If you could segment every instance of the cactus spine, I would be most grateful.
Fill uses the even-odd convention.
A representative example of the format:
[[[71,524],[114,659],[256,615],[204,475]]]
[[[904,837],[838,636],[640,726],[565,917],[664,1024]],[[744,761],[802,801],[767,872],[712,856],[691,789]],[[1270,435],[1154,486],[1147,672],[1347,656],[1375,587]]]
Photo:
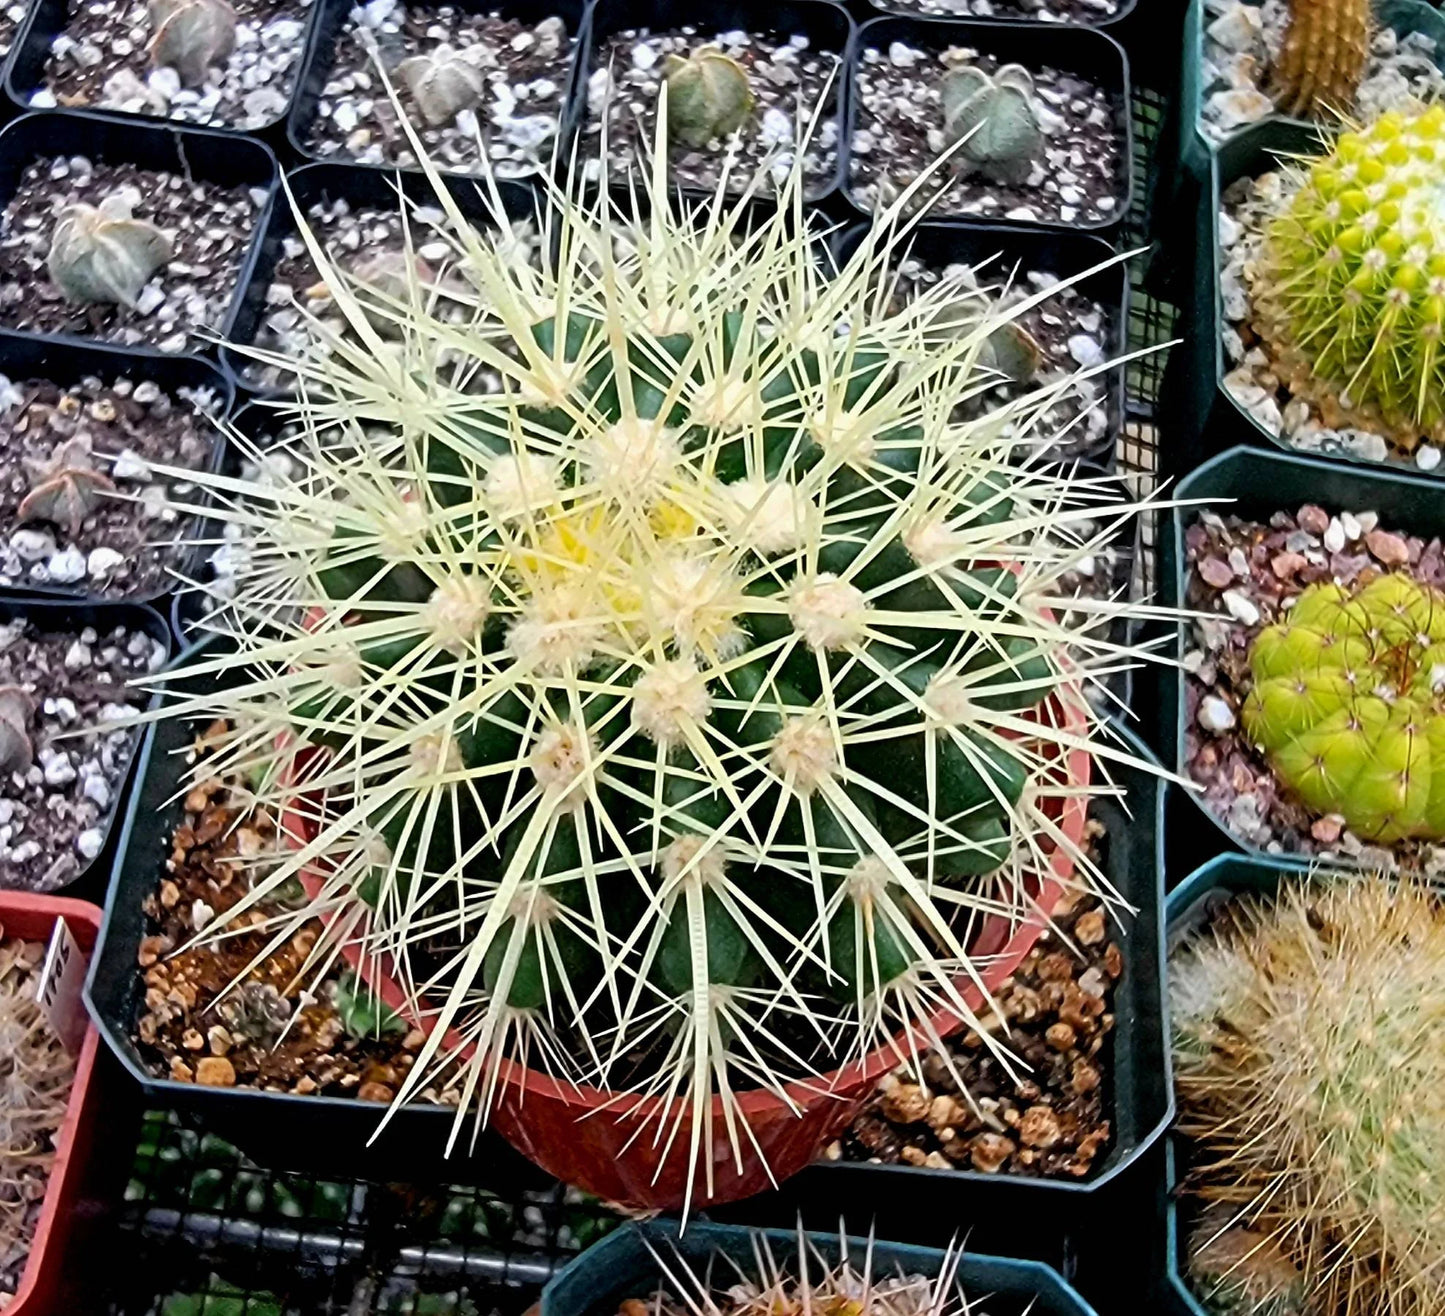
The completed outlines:
[[[1370,0],[1290,0],[1290,21],[1282,51],[1273,71],[1272,97],[1284,112],[1296,116],[1312,116],[1322,112],[1345,113],[1352,107],[1365,70],[1370,45],[1372,21]]]
[[[1219,1247],[1205,1269],[1249,1281],[1258,1310],[1290,1311],[1303,1283],[1306,1312],[1425,1316],[1444,1310],[1445,1217],[1437,1189],[1445,1170],[1445,1049],[1438,1044],[1445,1024],[1445,918],[1436,897],[1421,889],[1370,877],[1325,885],[1287,881],[1275,902],[1237,901],[1226,927],[1184,945],[1171,964],[1171,1007],[1181,1131],[1192,1141],[1187,1189],[1213,1204],[1208,1213],[1269,1242],[1269,1253],[1234,1246],[1235,1262],[1225,1265]]]

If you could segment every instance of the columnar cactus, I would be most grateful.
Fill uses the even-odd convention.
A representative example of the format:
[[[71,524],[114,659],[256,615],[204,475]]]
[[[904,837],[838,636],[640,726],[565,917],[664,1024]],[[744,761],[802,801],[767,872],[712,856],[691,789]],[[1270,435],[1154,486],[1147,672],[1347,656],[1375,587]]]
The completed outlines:
[[[980,173],[997,183],[1019,183],[1027,180],[1042,146],[1043,134],[1032,75],[1020,65],[1006,65],[991,76],[975,66],[965,66],[946,73],[941,90],[946,142],[961,143],[954,157],[963,173]]]
[[[746,71],[739,63],[713,47],[702,47],[685,56],[669,55],[664,64],[667,98],[668,127],[670,136],[695,149],[700,149],[715,139],[724,139],[741,127],[751,113],[755,100]]]
[[[210,67],[224,65],[235,49],[237,20],[235,11],[226,0],[150,0],[150,13],[155,32],[150,49],[153,66],[175,68],[183,86],[194,88],[204,86]]]
[[[1322,814],[1338,813],[1362,839],[1390,842],[1409,837],[1445,838],[1445,595],[1421,585],[1403,572],[1380,576],[1355,592],[1328,582],[1307,588],[1283,621],[1260,632],[1249,651],[1253,685],[1243,707],[1243,725],[1278,775],[1310,809]]]
[[[1317,403],[1328,425],[1367,425],[1412,451],[1422,439],[1445,440],[1445,245],[1438,233],[1438,198],[1445,147],[1445,107],[1436,106],[1412,118],[1389,112],[1365,130],[1341,134],[1333,152],[1305,166],[1295,194],[1270,226],[1252,292],[1257,329],[1274,352],[1292,391]]]
[[[118,304],[131,309],[151,277],[171,259],[172,245],[166,234],[149,222],[132,218],[134,199],[124,191],[107,196],[97,208],[80,202],[64,209],[54,228],[48,259],[48,272],[60,291],[71,301]]]
[[[878,293],[892,248],[867,240],[836,280],[825,282],[812,236],[793,220],[803,177],[796,164],[778,209],[740,239],[746,203],[676,214],[659,163],[646,219],[619,206],[609,189],[558,197],[537,269],[520,262],[499,200],[492,235],[470,227],[437,180],[473,308],[461,324],[415,295],[369,306],[322,264],[356,338],[289,365],[305,378],[289,473],[267,487],[190,473],[255,543],[248,570],[212,618],[230,646],[190,665],[205,691],[175,710],[230,720],[237,765],[269,760],[257,793],[288,825],[296,848],[257,887],[260,897],[305,872],[315,898],[298,921],[342,903],[349,935],[382,952],[431,1032],[397,1099],[407,1101],[449,1061],[464,1062],[466,1092],[490,1101],[503,1057],[655,1096],[667,1145],[691,1116],[678,1152],[712,1181],[714,1133],[741,1159],[748,1141],[736,1094],[826,1072],[947,1006],[968,1019],[969,928],[984,912],[1026,913],[1041,870],[1063,859],[1085,885],[1095,872],[1060,816],[1087,789],[1067,763],[1081,751],[1113,754],[1080,691],[1092,668],[1124,659],[1102,625],[1130,608],[1110,599],[1058,617],[1048,609],[1058,581],[1133,512],[1107,489],[1029,465],[1031,399],[968,423],[953,420],[957,398],[992,379],[979,363],[998,321],[940,339],[935,327],[948,285],[888,314]]]
[[[1275,902],[1236,901],[1218,927],[1175,952],[1170,975],[1177,1092],[1189,1171],[1184,1188],[1215,1205],[1207,1213],[1233,1223],[1197,1273],[1207,1294],[1232,1275],[1249,1287],[1251,1312],[1378,1313],[1382,1316],[1431,1316],[1445,1309],[1445,1219],[1437,1192],[1445,1166],[1445,959],[1445,915],[1435,894],[1368,876],[1329,884],[1286,882]]]
[[[1273,70],[1272,95],[1282,110],[1294,116],[1348,112],[1352,107],[1365,70],[1370,44],[1372,20],[1370,0],[1289,0],[1290,20],[1282,50]]]

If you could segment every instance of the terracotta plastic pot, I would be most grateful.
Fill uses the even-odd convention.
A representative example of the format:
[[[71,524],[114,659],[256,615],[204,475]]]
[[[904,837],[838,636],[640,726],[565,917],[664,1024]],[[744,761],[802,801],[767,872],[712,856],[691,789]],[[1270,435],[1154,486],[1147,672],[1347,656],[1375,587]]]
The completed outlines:
[[[6,1316],[55,1316],[80,1310],[72,1300],[83,1266],[76,1244],[80,1228],[93,1213],[84,1205],[87,1167],[98,1126],[101,1105],[99,1085],[94,1082],[100,1036],[93,1026],[87,1025],[63,1122],[55,1138],[55,1150],[42,1209],[17,1291],[4,1308]],[[99,932],[101,917],[98,907],[69,898],[16,892],[0,892],[0,920],[5,936],[48,943],[57,917],[63,916],[81,949],[89,953]]]
[[[675,1115],[670,1110],[658,1121],[658,1100],[563,1082],[512,1062],[502,1062],[488,1122],[525,1156],[559,1179],[618,1205],[643,1210],[678,1210],[688,1204],[690,1113],[684,1113],[677,1138],[668,1139]],[[736,1099],[756,1146],[744,1144],[743,1167],[739,1173],[718,1097],[712,1098],[712,1141],[702,1152],[713,1160],[712,1191],[700,1165],[689,1198],[694,1209],[759,1194],[804,1168],[845,1127],[880,1078],[899,1063],[911,1040],[902,1035],[857,1062],[807,1083],[785,1085],[794,1107],[769,1091],[751,1090]],[[991,957],[979,984],[960,978],[960,996],[973,1010],[1013,971],[1033,947],[1074,868],[1071,857],[1057,848],[1027,916],[1016,922],[996,914],[983,920],[969,948],[971,955]],[[1092,760],[1084,749],[1068,750],[1058,806],[1058,825],[1073,846],[1082,845]],[[390,1008],[425,1030],[383,957],[364,954],[352,940],[342,947],[346,959]],[[1087,725],[1078,689],[1067,687],[1038,706],[1052,725],[1079,736]],[[304,838],[315,831],[298,810],[283,815],[282,830],[287,837]],[[954,1033],[964,1022],[953,1011],[939,1010],[928,1021],[940,1037]],[[325,882],[324,874],[315,869],[301,873],[301,881],[314,899]],[[443,1045],[469,1059],[475,1049],[450,1031]],[[345,916],[339,909],[327,921]]]

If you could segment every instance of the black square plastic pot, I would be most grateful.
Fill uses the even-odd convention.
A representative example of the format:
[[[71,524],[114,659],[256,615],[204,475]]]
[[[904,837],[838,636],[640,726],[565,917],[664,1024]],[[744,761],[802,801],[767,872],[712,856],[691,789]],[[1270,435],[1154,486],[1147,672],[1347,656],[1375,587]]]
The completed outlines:
[[[333,74],[339,43],[356,0],[312,0],[316,10],[310,30],[309,44],[285,127],[291,153],[306,160],[394,174],[400,167],[394,164],[371,165],[358,163],[340,151],[323,155],[308,143],[308,132],[316,117],[323,89]],[[498,14],[532,24],[548,17],[561,17],[574,44],[562,97],[555,162],[558,173],[565,168],[574,134],[581,91],[579,69],[585,56],[591,13],[589,0],[451,0],[451,7],[466,13]],[[462,177],[483,176],[480,164]],[[374,88],[376,97],[383,98],[388,94],[382,85]],[[417,166],[406,166],[408,172],[421,172]]]
[[[227,336],[238,313],[259,251],[259,239],[273,205],[278,172],[276,160],[269,147],[251,138],[210,129],[183,127],[85,112],[53,111],[23,115],[0,132],[0,209],[14,196],[24,169],[37,158],[79,156],[113,165],[128,164],[142,170],[171,172],[229,189],[240,186],[265,189],[269,197],[256,215],[253,233],[237,273],[236,287],[226,314],[214,331],[218,339]],[[98,340],[75,333],[42,334],[16,331],[43,343],[96,345]],[[126,349],[157,357],[165,355],[152,348]]]
[[[88,0],[29,0],[29,12],[17,32],[12,54],[4,70],[4,91],[21,110],[29,110],[32,95],[43,86],[52,43],[68,26],[73,15]],[[317,13],[315,2],[303,16],[302,44],[291,70],[291,88],[287,96],[287,110],[266,124],[245,131],[246,135],[263,139],[272,146],[281,146],[287,114],[296,97]],[[102,109],[97,106],[94,111],[129,120],[186,127],[182,121],[152,114],[131,114],[115,109]],[[244,130],[223,125],[208,126],[209,130],[239,137]]]
[[[437,205],[436,193],[424,174],[392,168],[368,168],[345,163],[320,163],[301,166],[286,175],[287,190],[279,190],[260,241],[258,253],[228,338],[231,344],[251,344],[267,312],[266,294],[281,255],[283,241],[298,232],[297,213],[304,215],[313,204],[344,199],[355,209],[397,210],[399,206],[398,192],[412,205]],[[447,175],[446,186],[464,214],[484,226],[491,212],[479,180],[464,176]],[[540,195],[524,184],[498,180],[496,184],[508,215],[516,220],[537,216]],[[222,358],[240,390],[248,394],[283,395],[293,390],[263,388],[243,374],[249,357],[229,345],[222,349]]]
[[[585,130],[588,123],[587,80],[602,64],[604,42],[622,31],[643,28],[655,36],[687,26],[696,29],[703,37],[738,30],[785,39],[796,34],[808,36],[811,50],[833,52],[840,60],[830,92],[835,98],[837,164],[830,179],[807,188],[804,199],[810,204],[825,206],[843,185],[846,170],[847,72],[857,29],[842,6],[826,0],[714,0],[704,8],[689,5],[683,0],[599,0],[592,13],[585,66],[580,70],[576,119],[579,167],[586,161],[580,151],[588,145]],[[685,195],[710,199],[714,190],[677,187]],[[739,190],[751,181],[744,171],[734,174]],[[630,190],[623,181],[613,181],[614,190],[624,195]],[[802,106],[798,117],[805,122],[812,107]]]
[[[1187,584],[1186,530],[1204,508],[1266,523],[1273,513],[1313,503],[1332,513],[1367,509],[1379,512],[1381,523],[1396,530],[1431,537],[1445,534],[1445,498],[1437,481],[1297,455],[1240,446],[1211,459],[1177,486],[1170,524],[1161,537],[1160,585],[1166,605],[1182,606]],[[1231,849],[1277,865],[1290,857],[1269,855],[1240,838],[1187,787],[1171,787],[1167,826],[1170,872],[1185,872],[1208,857]],[[1189,781],[1185,750],[1187,675],[1180,666],[1160,668],[1160,757],[1185,783]],[[1181,659],[1189,646],[1188,624],[1180,621],[1173,651]]]
[[[417,1103],[400,1108],[379,1133],[388,1104],[319,1095],[304,1096],[237,1087],[217,1088],[156,1077],[143,1060],[132,1034],[146,988],[138,962],[140,942],[153,931],[141,906],[166,874],[174,831],[183,817],[185,758],[198,730],[194,719],[169,717],[158,720],[146,733],[139,754],[134,787],[120,832],[102,925],[85,986],[86,1003],[104,1041],[151,1104],[194,1114],[209,1128],[237,1145],[259,1164],[342,1178],[364,1177],[387,1181],[483,1182],[494,1188],[542,1186],[551,1181],[489,1130],[477,1131],[472,1115],[460,1126],[456,1150],[448,1156],[447,1143],[457,1124],[452,1107]],[[171,688],[181,695],[214,686],[214,677],[177,681]],[[204,652],[217,652],[220,641],[212,640]]]
[[[15,382],[39,378],[67,388],[86,377],[96,377],[107,383],[122,375],[136,382],[150,381],[172,396],[178,388],[212,388],[217,402],[210,419],[216,423],[211,456],[201,469],[212,472],[219,469],[227,443],[219,424],[229,416],[234,396],[231,381],[221,370],[202,358],[82,341],[51,341],[46,338],[0,329],[0,374]],[[10,594],[68,598],[100,604],[112,601],[88,595],[81,587],[17,585],[9,588]],[[161,582],[152,588],[113,601],[129,603],[156,603],[173,590],[173,582]],[[194,548],[183,555],[175,570],[184,578],[189,578],[199,566]],[[184,538],[194,540],[200,526],[193,520]]]
[[[987,224],[1023,229],[1094,231],[1107,238],[1124,225],[1134,198],[1130,65],[1121,45],[1098,28],[1069,25],[977,22],[891,17],[869,20],[860,27],[850,63],[848,83],[848,129],[842,148],[843,190],[854,211],[870,218],[873,212],[860,200],[849,178],[853,134],[859,129],[859,70],[865,49],[885,50],[896,40],[931,53],[962,45],[1006,63],[1018,63],[1030,70],[1046,65],[1079,75],[1105,90],[1113,106],[1123,187],[1111,216],[1097,221],[1077,220],[1073,222],[1009,220],[997,215],[966,215],[935,208],[926,214],[930,224],[968,226]]]
[[[78,634],[89,626],[102,633],[123,625],[129,632],[142,632],[171,652],[171,637],[166,621],[151,607],[127,602],[97,603],[21,597],[11,593],[0,593],[0,625],[25,616],[42,634]],[[100,825],[106,837],[95,859],[83,863],[74,878],[48,894],[60,894],[98,902],[103,893],[105,880],[116,851],[117,833],[125,829],[116,823],[127,820],[132,777],[145,732],[136,728],[126,753],[126,760]],[[147,709],[159,707],[159,696],[150,699]]]
[[[796,1274],[799,1261],[798,1234],[791,1230],[754,1230],[706,1223],[690,1223],[683,1232],[671,1221],[656,1220],[631,1224],[614,1231],[561,1271],[543,1290],[539,1316],[614,1316],[626,1298],[649,1300],[659,1287],[670,1287],[663,1266],[677,1273],[679,1256],[697,1276],[710,1276],[722,1289],[737,1281],[737,1271],[757,1279],[761,1244],[787,1273]],[[877,1282],[900,1275],[939,1276],[948,1264],[956,1264],[956,1288],[973,1301],[987,1298],[989,1312],[995,1316],[1094,1316],[1091,1308],[1056,1272],[1039,1263],[966,1253],[950,1261],[946,1251],[861,1237],[841,1239],[835,1234],[807,1233],[807,1244],[831,1265],[844,1253],[860,1271],[871,1256],[871,1273]]]

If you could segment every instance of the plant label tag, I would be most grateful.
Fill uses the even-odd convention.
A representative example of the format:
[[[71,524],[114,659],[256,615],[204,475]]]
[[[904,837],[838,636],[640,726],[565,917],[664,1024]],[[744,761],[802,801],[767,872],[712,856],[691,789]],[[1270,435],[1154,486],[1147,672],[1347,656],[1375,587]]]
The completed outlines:
[[[82,991],[87,969],[87,960],[63,918],[57,916],[43,966],[37,992],[37,1000],[58,1037],[73,1055],[79,1052],[85,1035],[87,1019],[82,999]]]

